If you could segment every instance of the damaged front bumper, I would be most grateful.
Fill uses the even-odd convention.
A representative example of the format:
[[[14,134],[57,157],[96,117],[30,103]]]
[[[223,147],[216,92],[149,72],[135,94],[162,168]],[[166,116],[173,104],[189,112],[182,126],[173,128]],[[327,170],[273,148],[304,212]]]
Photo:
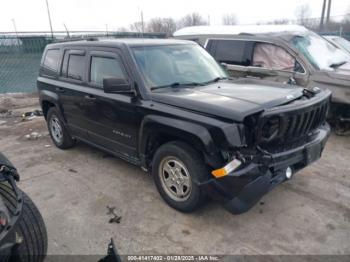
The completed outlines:
[[[220,178],[213,178],[201,184],[210,195],[214,199],[223,203],[225,208],[232,213],[239,214],[247,211],[258,202],[261,197],[279,184],[289,179],[285,172],[292,170],[294,173],[319,159],[327,141],[330,133],[330,128],[327,123],[317,130],[318,132],[307,142],[303,145],[286,151],[275,153],[262,152],[260,157],[241,168],[226,175]]]

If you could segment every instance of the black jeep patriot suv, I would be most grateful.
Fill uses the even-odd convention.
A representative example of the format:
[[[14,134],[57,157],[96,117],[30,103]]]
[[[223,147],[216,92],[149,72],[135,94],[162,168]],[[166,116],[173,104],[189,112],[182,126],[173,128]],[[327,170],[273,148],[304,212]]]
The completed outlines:
[[[184,212],[189,212],[201,205],[208,196],[222,202],[227,209],[233,213],[245,212],[273,187],[292,177],[294,173],[320,158],[330,131],[325,119],[330,98],[330,91],[310,90],[271,82],[259,82],[253,79],[230,79],[222,68],[205,50],[195,43],[181,40],[122,39],[69,42],[48,45],[44,52],[37,84],[41,103],[51,137],[56,146],[62,149],[72,147],[77,139],[90,144],[141,167],[152,174],[159,193],[170,206]]]

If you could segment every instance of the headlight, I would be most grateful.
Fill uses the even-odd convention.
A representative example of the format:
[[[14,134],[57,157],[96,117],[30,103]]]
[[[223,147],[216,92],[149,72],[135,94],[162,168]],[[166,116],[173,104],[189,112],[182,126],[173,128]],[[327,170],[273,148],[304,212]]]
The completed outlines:
[[[262,139],[264,142],[268,142],[274,139],[278,135],[280,127],[280,118],[277,116],[273,116],[271,117],[266,119],[266,120],[262,126],[261,135]]]

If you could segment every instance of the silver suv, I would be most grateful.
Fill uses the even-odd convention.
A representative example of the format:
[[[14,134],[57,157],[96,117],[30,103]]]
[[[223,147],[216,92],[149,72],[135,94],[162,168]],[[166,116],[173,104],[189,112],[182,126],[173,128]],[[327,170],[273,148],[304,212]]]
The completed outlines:
[[[301,26],[289,25],[269,25],[267,26],[199,26],[183,28],[174,33],[175,38],[195,41],[207,49],[219,62],[224,63],[230,74],[235,77],[246,77],[295,84],[311,89],[315,87],[332,90],[332,109],[329,116],[335,120],[339,132],[349,129],[350,113],[350,55],[333,45],[317,34]]]

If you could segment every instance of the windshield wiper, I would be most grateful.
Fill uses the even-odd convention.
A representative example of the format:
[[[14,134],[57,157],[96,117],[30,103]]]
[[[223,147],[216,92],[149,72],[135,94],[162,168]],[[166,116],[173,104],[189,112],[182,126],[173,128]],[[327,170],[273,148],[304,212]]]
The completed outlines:
[[[151,87],[150,90],[154,90],[162,88],[170,87],[175,88],[180,87],[203,86],[203,84],[202,83],[194,82],[188,82],[182,83],[178,82],[174,82],[174,83],[167,85]]]
[[[341,61],[343,62],[333,63],[331,64],[330,67],[335,69],[347,63],[347,61]]]
[[[205,84],[213,83],[218,82],[222,80],[232,80],[232,78],[228,77],[217,77],[209,81],[205,82]]]

